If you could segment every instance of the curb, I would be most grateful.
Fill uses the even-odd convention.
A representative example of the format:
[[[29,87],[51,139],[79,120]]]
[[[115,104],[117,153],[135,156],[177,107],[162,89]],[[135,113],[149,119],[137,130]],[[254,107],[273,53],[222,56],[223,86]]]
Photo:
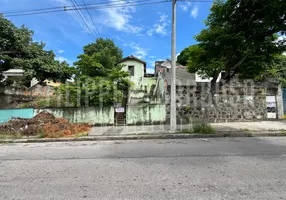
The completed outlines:
[[[133,135],[111,136],[89,136],[77,138],[40,138],[18,139],[4,139],[0,140],[0,143],[34,143],[55,142],[61,142],[82,141],[98,141],[119,140],[138,140],[159,139],[182,139],[203,138],[214,138],[235,137],[273,137],[286,136],[285,132],[272,132],[264,133],[266,132],[256,133],[231,133],[227,132],[229,133],[207,134],[165,134],[143,135]]]

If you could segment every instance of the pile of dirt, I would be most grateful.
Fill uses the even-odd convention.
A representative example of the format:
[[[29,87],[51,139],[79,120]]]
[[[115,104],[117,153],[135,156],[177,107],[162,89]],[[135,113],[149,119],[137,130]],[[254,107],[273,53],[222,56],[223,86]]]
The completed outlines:
[[[85,123],[71,123],[67,120],[62,118],[57,118],[50,113],[44,111],[40,113],[33,118],[29,119],[21,118],[14,118],[4,124],[0,125],[0,132],[7,134],[20,134],[24,136],[33,136],[37,135],[42,134],[43,137],[60,137],[74,135],[81,133],[88,132],[91,126]]]

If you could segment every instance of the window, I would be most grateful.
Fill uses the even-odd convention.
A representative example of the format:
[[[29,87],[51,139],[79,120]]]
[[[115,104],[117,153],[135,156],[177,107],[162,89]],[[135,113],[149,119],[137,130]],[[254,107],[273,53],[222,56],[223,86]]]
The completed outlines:
[[[128,69],[130,76],[134,76],[134,66],[128,66]]]

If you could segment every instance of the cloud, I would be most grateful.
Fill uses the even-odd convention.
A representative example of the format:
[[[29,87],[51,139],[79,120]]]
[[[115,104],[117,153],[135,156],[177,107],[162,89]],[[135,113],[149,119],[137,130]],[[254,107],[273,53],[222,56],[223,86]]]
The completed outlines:
[[[170,25],[170,20],[166,19],[169,17],[165,14],[161,14],[160,17],[159,21],[153,25],[153,29],[152,27],[151,29],[147,31],[147,35],[151,36],[155,34],[161,35],[163,36],[167,35],[167,30],[169,23]]]
[[[55,59],[61,62],[65,62],[64,61],[71,65],[73,64],[73,61],[70,60],[62,56],[58,56],[56,57],[55,58]]]
[[[94,26],[94,24],[87,15],[85,15],[83,10],[79,10],[79,11],[83,17],[84,19],[85,17],[85,21],[84,23],[82,19],[79,15],[75,10],[71,11],[67,11],[66,13],[68,13],[76,22],[76,24],[79,24],[83,30],[84,32],[89,33],[87,32],[97,33],[98,30],[97,27]],[[68,0],[49,0],[56,5],[65,6],[72,6],[74,5],[70,3],[72,2]],[[80,5],[80,3],[77,3],[77,5]]]
[[[196,18],[198,16],[199,12],[199,7],[197,5],[193,5],[191,2],[187,2],[184,4],[180,4],[179,6],[183,12],[187,12],[190,11],[190,16],[194,18]]]
[[[121,3],[130,3],[134,4],[134,5],[123,7],[115,7],[102,10],[101,9],[102,14],[100,18],[101,19],[101,23],[105,26],[116,29],[118,31],[126,32],[131,33],[140,33],[143,29],[142,27],[134,25],[131,24],[132,16],[133,18],[132,13],[135,13],[136,10],[134,1],[126,0]],[[117,4],[121,5],[115,0],[110,0],[111,5],[113,3]]]
[[[147,74],[154,74],[154,68],[147,68],[146,71]]]
[[[134,51],[132,54],[140,59],[144,59],[146,56],[148,52],[148,49],[145,49],[141,47],[137,44],[135,43],[131,43],[130,46]]]
[[[61,54],[65,52],[66,51],[59,49],[61,50],[56,50],[58,51],[56,52]]]
[[[191,15],[194,19],[195,18],[199,15],[199,10],[198,6],[194,6],[191,11]]]
[[[191,8],[192,4],[191,2],[187,2],[184,4],[179,4],[179,8],[180,7],[182,11],[186,12]]]

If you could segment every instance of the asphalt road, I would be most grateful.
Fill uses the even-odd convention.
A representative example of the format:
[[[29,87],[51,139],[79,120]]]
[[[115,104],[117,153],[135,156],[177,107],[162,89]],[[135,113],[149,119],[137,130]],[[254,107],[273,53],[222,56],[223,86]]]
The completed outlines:
[[[87,142],[58,143],[14,144],[0,144],[0,199],[25,199],[29,200],[50,199],[156,199],[255,199],[286,199],[286,138],[232,138],[210,139],[168,140],[122,141]]]

